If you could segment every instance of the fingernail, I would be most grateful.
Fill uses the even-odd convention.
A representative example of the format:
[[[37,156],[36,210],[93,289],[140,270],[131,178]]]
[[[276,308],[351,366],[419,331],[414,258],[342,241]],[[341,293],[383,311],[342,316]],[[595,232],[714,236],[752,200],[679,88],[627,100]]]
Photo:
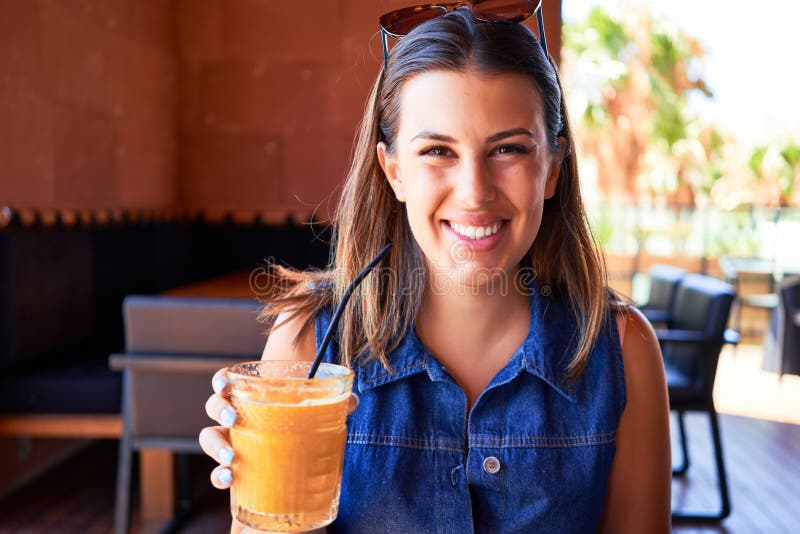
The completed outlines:
[[[234,452],[231,448],[227,447],[222,447],[219,452],[220,460],[223,465],[231,465],[234,457]]]
[[[225,469],[221,471],[219,475],[219,479],[222,483],[226,484],[230,484],[232,480],[232,474],[230,470],[229,469]]]
[[[351,393],[352,397],[354,397],[355,401],[355,404],[356,408],[359,404],[360,402],[360,396],[356,393]]]
[[[226,386],[227,382],[225,378],[219,376],[213,379],[212,386],[214,392],[218,394],[222,392]]]
[[[221,419],[222,425],[229,428],[233,426],[236,420],[237,416],[235,412],[230,408],[224,408],[221,414]]]

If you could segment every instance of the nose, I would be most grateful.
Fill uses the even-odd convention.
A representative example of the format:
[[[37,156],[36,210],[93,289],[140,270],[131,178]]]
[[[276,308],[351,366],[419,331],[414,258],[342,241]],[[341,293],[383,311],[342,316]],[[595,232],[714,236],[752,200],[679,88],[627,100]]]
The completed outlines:
[[[455,192],[457,200],[465,208],[478,208],[483,206],[488,202],[493,201],[496,197],[496,191],[491,174],[484,161],[480,158],[472,158],[463,162],[456,178]]]

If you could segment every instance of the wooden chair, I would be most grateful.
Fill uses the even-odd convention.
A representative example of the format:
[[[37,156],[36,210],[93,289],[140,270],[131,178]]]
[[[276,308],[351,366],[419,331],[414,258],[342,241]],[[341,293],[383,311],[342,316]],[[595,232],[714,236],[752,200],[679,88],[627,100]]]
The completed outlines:
[[[778,297],[774,290],[776,281],[783,276],[774,260],[751,258],[739,258],[724,256],[719,259],[719,264],[727,281],[737,290],[737,297],[734,303],[733,312],[732,328],[738,332],[742,332],[741,323],[742,308],[752,308],[770,311],[775,309],[778,303]],[[767,286],[769,293],[743,293],[741,289],[743,276],[752,281],[756,280]]]
[[[205,413],[205,401],[211,392],[210,382],[213,372],[234,362],[259,359],[264,344],[263,327],[255,321],[261,305],[254,299],[201,298],[153,296],[132,296],[126,298],[123,305],[127,353],[110,356],[110,367],[123,371],[123,429],[119,451],[114,530],[116,534],[128,532],[129,523],[131,467],[133,452],[158,449],[181,454],[201,452],[198,442],[199,430],[212,423]],[[181,469],[182,494],[180,504],[168,528],[175,528],[186,516],[191,505],[191,486],[188,480],[188,468],[184,460],[178,464]],[[172,503],[171,473],[166,473],[167,478],[154,487],[166,503]],[[152,497],[148,492],[143,486],[143,497]]]
[[[690,513],[679,510],[673,511],[673,519],[685,519],[700,522],[717,522],[729,515],[731,509],[718,418],[713,399],[713,390],[720,353],[724,343],[738,343],[738,334],[726,328],[736,293],[731,285],[707,276],[687,273],[682,279],[677,289],[667,328],[656,331],[663,354],[668,386],[670,409],[677,413],[678,430],[682,453],[682,463],[673,470],[673,475],[679,476],[685,473],[690,463],[683,414],[688,411],[698,411],[707,413],[710,420],[720,498],[720,511],[715,513]]]

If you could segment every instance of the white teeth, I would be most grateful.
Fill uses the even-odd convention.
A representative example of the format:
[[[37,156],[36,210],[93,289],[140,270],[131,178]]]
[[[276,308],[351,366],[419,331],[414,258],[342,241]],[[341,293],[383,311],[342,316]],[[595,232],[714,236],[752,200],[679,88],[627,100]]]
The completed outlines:
[[[482,239],[490,236],[496,233],[502,225],[502,223],[496,223],[490,226],[469,226],[456,223],[450,223],[450,225],[457,233],[470,239]]]

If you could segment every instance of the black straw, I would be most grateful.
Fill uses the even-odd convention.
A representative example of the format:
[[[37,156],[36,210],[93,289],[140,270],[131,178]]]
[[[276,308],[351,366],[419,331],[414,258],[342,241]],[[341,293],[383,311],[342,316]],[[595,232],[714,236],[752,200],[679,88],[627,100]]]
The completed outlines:
[[[391,243],[387,243],[381,250],[372,260],[354,279],[346,289],[332,317],[328,328],[318,350],[307,377],[309,379],[314,378],[323,356],[333,336],[345,306],[351,295],[366,275],[384,258],[391,248]]]

